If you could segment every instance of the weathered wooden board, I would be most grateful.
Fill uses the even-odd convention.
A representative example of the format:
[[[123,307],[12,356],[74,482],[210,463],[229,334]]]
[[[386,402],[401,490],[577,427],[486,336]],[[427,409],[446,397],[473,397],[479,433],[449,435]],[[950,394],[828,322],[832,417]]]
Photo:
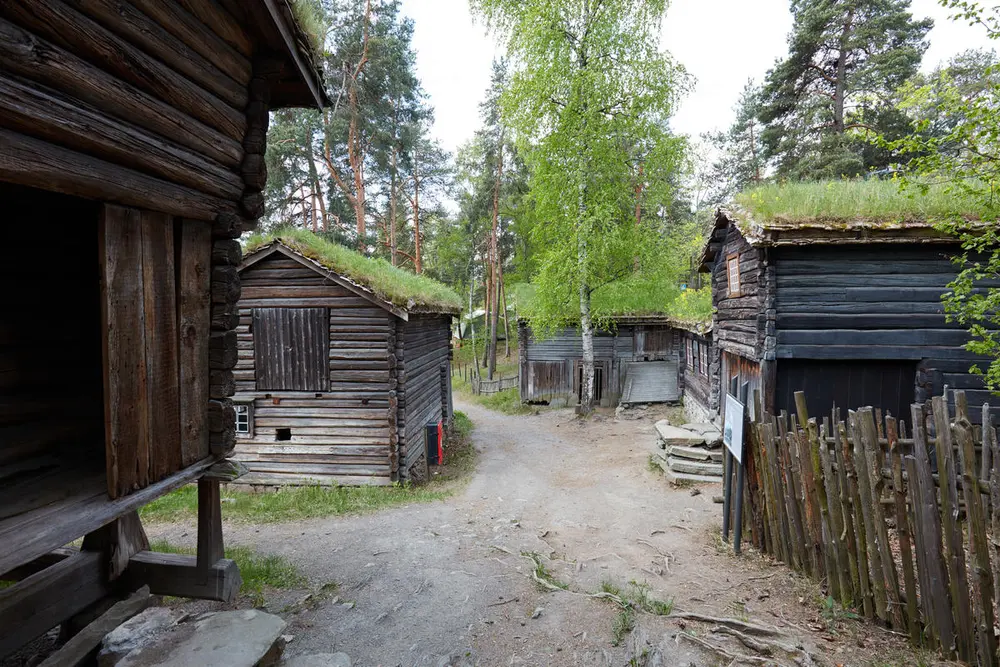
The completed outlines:
[[[211,245],[211,230],[209,225],[199,221],[184,220],[181,225],[178,283],[178,312],[180,415],[182,462],[185,467],[209,455],[209,447],[207,406],[210,396],[208,368],[209,364]]]

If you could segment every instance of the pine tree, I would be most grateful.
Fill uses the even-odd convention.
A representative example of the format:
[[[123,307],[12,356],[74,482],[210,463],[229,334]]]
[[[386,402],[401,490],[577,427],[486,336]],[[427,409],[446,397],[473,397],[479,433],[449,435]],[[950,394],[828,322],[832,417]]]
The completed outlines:
[[[735,107],[736,118],[727,131],[706,134],[704,138],[716,153],[709,172],[708,184],[709,190],[705,197],[704,204],[717,205],[724,203],[745,188],[762,180],[765,174],[764,147],[762,141],[762,125],[758,119],[761,109],[760,101],[761,89],[750,80],[745,86]]]
[[[928,44],[923,40],[934,23],[929,19],[915,20],[909,10],[911,0],[792,0],[793,29],[789,39],[789,55],[766,74],[760,119],[766,126],[763,136],[767,157],[775,161],[780,176],[795,178],[824,178],[856,175],[881,166],[878,155],[863,151],[865,135],[901,130],[895,125],[906,124],[892,104],[892,93],[916,72]]]

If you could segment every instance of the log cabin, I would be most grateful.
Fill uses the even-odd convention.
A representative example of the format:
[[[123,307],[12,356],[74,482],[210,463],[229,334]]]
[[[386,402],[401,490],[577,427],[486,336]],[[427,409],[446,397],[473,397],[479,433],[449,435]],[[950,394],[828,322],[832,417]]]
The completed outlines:
[[[991,404],[993,415],[1000,415],[1000,398],[985,390],[981,377],[970,372],[970,367],[989,362],[963,348],[970,335],[961,326],[946,319],[941,299],[957,272],[952,258],[960,249],[956,238],[939,232],[931,222],[919,220],[878,220],[756,219],[748,212],[735,207],[719,210],[702,258],[702,270],[711,274],[714,308],[713,333],[720,352],[722,387],[746,383],[751,397],[759,389],[763,408],[771,414],[784,409],[795,414],[794,392],[805,391],[810,416],[828,415],[833,405],[849,410],[872,405],[899,417],[909,415],[912,402],[923,403],[946,388],[965,389],[971,405]]]
[[[721,389],[720,384],[720,354],[712,336],[712,322],[702,322],[674,321],[673,326],[679,340],[679,359],[678,382],[682,396],[683,405],[686,419],[693,423],[713,422],[718,417],[720,410]]]
[[[237,392],[234,398],[238,418],[236,456],[250,471],[239,482],[255,485],[385,485],[400,481],[421,482],[428,478],[428,462],[437,460],[439,438],[450,431],[453,414],[450,366],[452,318],[460,312],[460,297],[445,286],[326,241],[306,231],[294,230],[271,237],[253,239],[240,269],[242,287],[237,334],[239,353],[235,374]]]
[[[620,316],[608,326],[594,332],[594,400],[596,405],[611,407],[624,403],[675,402],[679,400],[678,369],[680,350],[680,332],[672,326],[672,320],[664,315]],[[529,403],[539,403],[557,406],[578,405],[581,399],[583,352],[579,328],[565,327],[544,338],[534,336],[529,321],[523,319],[518,322],[519,378],[521,401]]]
[[[239,471],[226,461],[235,446],[234,368],[237,356],[239,238],[263,213],[264,155],[269,108],[323,105],[326,101],[307,36],[300,30],[287,0],[26,0],[0,3],[0,190],[9,253],[0,270],[7,288],[0,293],[0,577],[0,657],[105,599],[147,585],[154,593],[230,601],[239,589],[239,570],[223,554],[218,483]],[[153,554],[136,511],[148,502],[190,482],[198,482],[198,555]]]

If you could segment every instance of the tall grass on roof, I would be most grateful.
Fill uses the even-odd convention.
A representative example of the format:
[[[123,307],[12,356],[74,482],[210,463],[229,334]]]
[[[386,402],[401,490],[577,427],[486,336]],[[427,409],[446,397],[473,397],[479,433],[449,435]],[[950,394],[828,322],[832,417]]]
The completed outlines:
[[[432,279],[403,270],[380,258],[368,258],[350,249],[322,238],[307,230],[294,228],[284,228],[267,235],[256,234],[247,241],[245,250],[249,253],[277,240],[305,256],[371,290],[378,296],[400,307],[455,312],[461,310],[462,300],[456,293],[446,286]]]
[[[919,221],[935,221],[961,217],[975,221],[985,214],[980,203],[946,184],[913,185],[901,191],[898,179],[882,180],[848,180],[780,183],[769,183],[755,187],[736,196],[736,203],[746,210],[756,220],[821,221],[869,220],[873,222]]]

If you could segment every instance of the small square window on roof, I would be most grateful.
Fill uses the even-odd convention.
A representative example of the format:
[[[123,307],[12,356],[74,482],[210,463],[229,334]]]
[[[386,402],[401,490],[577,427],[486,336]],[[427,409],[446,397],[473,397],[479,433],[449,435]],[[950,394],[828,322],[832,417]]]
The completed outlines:
[[[741,296],[741,284],[739,262],[739,253],[727,256],[727,268],[728,294],[731,298]]]

